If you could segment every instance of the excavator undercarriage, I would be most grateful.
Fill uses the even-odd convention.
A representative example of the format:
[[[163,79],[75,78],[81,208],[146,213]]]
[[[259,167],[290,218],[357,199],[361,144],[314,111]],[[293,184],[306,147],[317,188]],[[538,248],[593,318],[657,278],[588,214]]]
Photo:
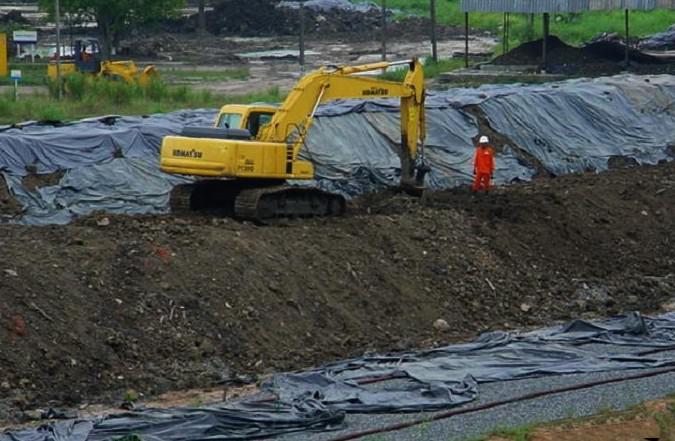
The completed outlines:
[[[209,212],[239,219],[262,223],[279,218],[303,218],[321,216],[338,216],[344,214],[346,207],[346,200],[341,195],[324,191],[317,188],[287,185],[282,180],[273,184],[266,180],[205,180],[176,186],[171,193],[170,206],[173,213]]]

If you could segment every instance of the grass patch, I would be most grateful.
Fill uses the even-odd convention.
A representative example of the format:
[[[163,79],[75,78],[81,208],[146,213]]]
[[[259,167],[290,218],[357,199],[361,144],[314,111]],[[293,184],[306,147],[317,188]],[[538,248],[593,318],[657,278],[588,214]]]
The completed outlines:
[[[572,44],[577,44],[587,41],[600,32],[616,32],[620,34],[624,33],[624,11],[599,11],[574,14],[552,14],[551,19],[551,33]],[[654,11],[632,11],[630,18],[631,35],[642,37],[666,30],[671,24],[675,23],[675,10],[656,10]],[[528,14],[510,14],[511,31],[510,48],[534,38],[540,38],[542,34],[541,15],[535,15],[534,28],[530,28]],[[464,27],[464,14],[460,8],[460,0],[438,0],[437,5],[437,14],[439,23],[452,26]],[[492,31],[496,33],[501,32],[503,23],[503,13],[471,13],[470,18],[470,26],[474,28]],[[387,7],[418,15],[429,16],[429,0],[387,0]],[[351,0],[355,3],[365,2],[371,0]]]
[[[188,108],[218,108],[225,104],[262,102],[277,103],[285,98],[278,88],[274,88],[242,96],[227,96],[215,95],[208,91],[194,90],[185,86],[171,86],[161,81],[155,81],[145,88],[120,81],[113,81],[86,77],[80,74],[74,74],[65,80],[65,97],[60,101],[56,99],[56,88],[52,83],[49,93],[20,96],[18,101],[14,100],[13,90],[0,94],[0,124],[9,124],[30,120],[68,121],[91,116],[107,114],[140,115],[168,112]]]
[[[532,437],[534,426],[532,425],[527,425],[527,426],[505,429],[499,429],[495,431],[493,435],[498,436],[514,441],[529,441]]]
[[[9,70],[22,70],[22,79],[19,83],[20,85],[28,86],[45,85],[47,76],[47,64],[41,63],[32,64],[30,63],[9,63]],[[13,85],[13,82],[7,77],[0,77],[0,86]]]

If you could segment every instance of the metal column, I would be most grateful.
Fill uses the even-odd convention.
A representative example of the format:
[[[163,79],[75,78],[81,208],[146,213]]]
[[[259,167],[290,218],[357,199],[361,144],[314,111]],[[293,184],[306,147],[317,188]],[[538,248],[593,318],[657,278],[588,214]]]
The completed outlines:
[[[301,67],[302,72],[304,73],[305,63],[305,9],[304,0],[300,0],[299,16],[300,24],[299,47],[299,63]]]
[[[628,69],[629,63],[629,50],[630,46],[629,37],[629,10],[625,8],[625,50],[624,67]]]
[[[438,62],[437,37],[436,26],[437,22],[436,7],[436,0],[430,0],[431,31],[432,53],[432,58],[434,62]]]
[[[60,101],[62,97],[61,67],[61,46],[60,23],[60,4],[59,0],[55,0],[55,10],[56,32],[56,66],[57,88],[57,97]]]
[[[387,19],[386,0],[382,0],[381,22],[382,32],[382,61],[387,61]]]
[[[469,13],[465,11],[465,64],[465,68],[469,68],[469,17]]]
[[[542,61],[543,69],[546,70],[547,64],[547,49],[549,34],[549,24],[550,20],[549,13],[543,13],[543,33],[542,56]]]

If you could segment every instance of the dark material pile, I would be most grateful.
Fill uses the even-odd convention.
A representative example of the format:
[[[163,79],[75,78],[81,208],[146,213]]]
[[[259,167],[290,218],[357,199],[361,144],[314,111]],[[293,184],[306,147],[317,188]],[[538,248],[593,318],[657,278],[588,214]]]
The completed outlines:
[[[671,25],[666,31],[654,35],[648,39],[641,43],[641,48],[648,50],[671,50],[675,49],[675,25]]]
[[[546,70],[550,73],[587,76],[608,75],[616,74],[626,70],[637,73],[670,73],[675,72],[675,65],[666,62],[635,49],[629,49],[629,66],[627,70],[624,65],[625,55],[625,46],[619,42],[606,39],[592,42],[585,46],[579,47],[570,46],[555,36],[550,36],[547,41],[547,63]],[[525,43],[505,54],[496,58],[492,63],[499,65],[527,65],[538,66],[542,65],[543,39]]]
[[[281,2],[277,0],[221,0],[215,3],[213,11],[207,12],[206,19],[208,32],[217,35],[259,36],[282,35],[297,35],[300,27],[299,10],[287,2]],[[305,11],[305,20],[306,32],[315,38],[322,35],[347,34],[377,34],[381,28],[381,12],[379,8],[312,7],[309,3]],[[400,35],[425,34],[430,33],[430,19],[423,17],[407,17],[401,20],[394,20],[394,11],[388,11],[388,19],[390,23],[389,30],[392,36]],[[165,25],[167,31],[177,32],[193,32],[197,30],[198,18],[196,15],[189,18],[169,21]],[[439,35],[455,35],[460,32],[454,28],[440,26]]]

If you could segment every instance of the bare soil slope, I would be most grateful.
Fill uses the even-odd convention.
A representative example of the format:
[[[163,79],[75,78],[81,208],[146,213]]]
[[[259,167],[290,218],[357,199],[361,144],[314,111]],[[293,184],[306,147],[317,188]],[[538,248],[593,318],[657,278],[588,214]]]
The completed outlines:
[[[467,337],[488,329],[544,324],[582,314],[607,314],[634,309],[656,311],[675,297],[675,163],[560,178],[502,188],[488,195],[473,195],[464,190],[428,194],[422,201],[395,194],[372,195],[356,201],[349,217],[292,222],[262,227],[219,218],[159,216],[149,217],[90,217],[63,228],[0,225],[0,419],[11,419],[19,409],[37,406],[71,404],[100,399],[120,400],[128,387],[149,395],[167,390],[212,385],[233,380],[238,374],[297,368],[373,350],[399,350]],[[451,330],[439,334],[431,324],[440,317],[448,322]]]

